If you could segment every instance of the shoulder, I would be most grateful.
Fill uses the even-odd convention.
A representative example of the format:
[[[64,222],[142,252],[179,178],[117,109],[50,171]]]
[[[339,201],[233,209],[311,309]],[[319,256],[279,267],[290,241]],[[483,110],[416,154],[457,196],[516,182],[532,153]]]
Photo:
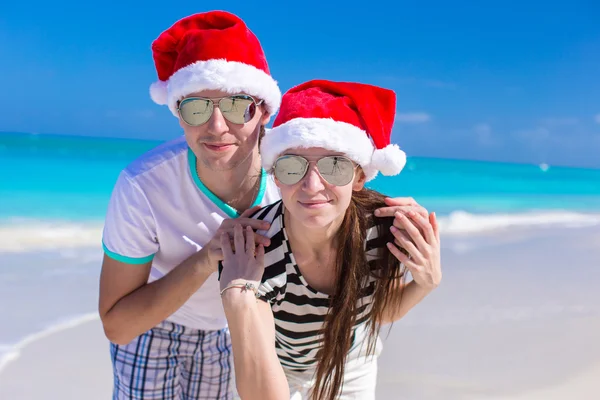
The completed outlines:
[[[139,181],[150,176],[160,176],[165,177],[165,170],[180,173],[181,166],[187,166],[187,159],[188,145],[183,136],[178,138],[164,143],[144,153],[130,163],[121,173],[133,181]]]
[[[256,232],[270,238],[271,242],[269,246],[265,248],[265,270],[262,278],[262,282],[260,291],[264,300],[271,302],[275,301],[281,297],[285,291],[287,280],[286,265],[289,261],[289,251],[287,245],[285,245],[285,239],[282,220],[283,216],[283,204],[281,200],[262,208],[255,213],[252,218],[258,219],[270,222],[271,226],[268,230]]]
[[[281,200],[281,196],[279,188],[275,182],[273,176],[265,171],[263,171],[265,183],[264,188],[264,192],[261,204],[261,206],[265,206]]]
[[[275,235],[283,229],[283,225],[281,219],[283,216],[283,203],[280,199],[278,201],[263,207],[254,213],[251,217],[252,218],[265,221],[270,223],[271,227],[265,231],[263,230],[256,232],[262,235],[269,237],[271,237]]]

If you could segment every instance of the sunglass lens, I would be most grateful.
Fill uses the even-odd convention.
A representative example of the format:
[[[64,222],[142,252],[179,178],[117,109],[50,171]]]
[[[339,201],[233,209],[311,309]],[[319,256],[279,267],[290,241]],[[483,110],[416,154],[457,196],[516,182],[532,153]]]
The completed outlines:
[[[179,106],[180,117],[189,125],[194,126],[198,126],[207,122],[211,117],[213,108],[211,100],[199,99],[191,99],[187,100],[183,100]]]
[[[252,120],[256,112],[256,105],[252,99],[242,96],[232,96],[230,97],[226,97],[220,100],[219,105],[220,110],[225,118],[226,118],[231,122],[235,124],[243,124]]]
[[[339,156],[322,157],[317,163],[317,167],[320,174],[325,180],[331,184],[338,186],[344,186],[350,183],[354,177],[354,164],[347,158]]]
[[[276,160],[274,167],[274,175],[280,182],[286,185],[293,185],[299,182],[304,176],[306,172],[308,163],[304,158],[297,156],[283,156]]]

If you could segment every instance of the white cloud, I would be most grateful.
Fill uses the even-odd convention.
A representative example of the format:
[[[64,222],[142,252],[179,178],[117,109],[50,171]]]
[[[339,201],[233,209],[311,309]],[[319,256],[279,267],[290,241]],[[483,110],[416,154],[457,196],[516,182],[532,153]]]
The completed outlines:
[[[596,115],[595,115],[594,119],[596,123],[600,124],[600,113]]]
[[[414,124],[425,123],[431,120],[431,116],[427,113],[423,112],[409,112],[405,113],[397,113],[396,117],[396,121],[402,123],[410,123]]]

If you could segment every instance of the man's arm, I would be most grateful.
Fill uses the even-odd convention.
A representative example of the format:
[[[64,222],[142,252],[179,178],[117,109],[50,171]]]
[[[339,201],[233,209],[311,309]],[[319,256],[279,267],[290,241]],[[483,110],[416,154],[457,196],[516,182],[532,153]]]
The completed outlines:
[[[160,248],[153,208],[145,192],[124,170],[119,176],[112,193],[107,212],[103,235],[103,246],[106,254],[103,261],[100,280],[99,297],[99,312],[107,338],[116,344],[125,344],[163,321],[179,309],[206,281],[211,274],[217,270],[217,262],[223,258],[220,243],[220,234],[232,232],[234,223],[260,230],[268,230],[270,223],[250,218],[260,207],[254,207],[244,212],[237,219],[225,219],[211,240],[198,252],[192,255],[178,265],[163,277],[149,284],[147,283],[152,264],[151,260]],[[256,234],[256,242],[268,246],[269,239]]]
[[[160,323],[180,308],[204,283],[215,270],[207,261],[204,249],[189,257],[161,279],[147,284],[152,261],[144,264],[129,264],[118,261],[106,255],[103,261],[100,280],[99,311],[106,336],[112,342],[118,344],[127,344],[136,337]]]

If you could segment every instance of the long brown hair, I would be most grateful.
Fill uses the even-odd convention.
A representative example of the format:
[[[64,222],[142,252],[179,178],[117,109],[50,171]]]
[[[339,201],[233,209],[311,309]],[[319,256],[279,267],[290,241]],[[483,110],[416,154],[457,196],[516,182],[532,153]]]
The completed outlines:
[[[368,335],[368,353],[372,354],[375,349],[377,335],[383,321],[385,309],[397,310],[401,300],[401,293],[398,289],[398,281],[404,278],[404,271],[400,269],[400,263],[385,246],[386,242],[394,240],[389,229],[393,221],[392,218],[378,218],[374,216],[374,210],[385,205],[383,195],[373,190],[363,189],[353,193],[352,199],[336,237],[336,241],[338,248],[336,256],[336,284],[323,330],[323,340],[322,347],[319,351],[315,386],[312,393],[315,400],[334,400],[342,388],[346,358],[352,344],[352,332],[349,328],[355,325],[358,312],[358,302],[370,277],[376,277],[371,309],[366,324]],[[381,230],[378,235],[383,253],[375,260],[368,262],[365,252],[367,229],[375,224]]]

